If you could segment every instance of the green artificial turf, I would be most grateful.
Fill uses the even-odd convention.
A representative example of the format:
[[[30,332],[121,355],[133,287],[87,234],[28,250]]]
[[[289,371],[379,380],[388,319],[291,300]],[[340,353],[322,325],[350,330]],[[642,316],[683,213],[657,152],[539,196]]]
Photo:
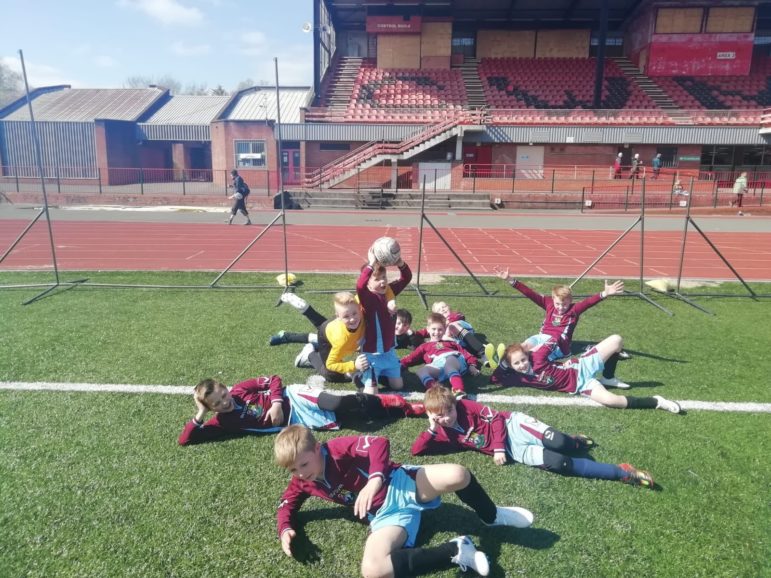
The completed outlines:
[[[275,532],[275,507],[289,477],[272,463],[272,436],[248,437],[190,447],[178,447],[175,438],[196,409],[188,395],[0,391],[0,576],[356,576],[366,531],[344,508],[310,499],[301,511],[300,562],[283,556]],[[521,505],[535,512],[535,525],[527,531],[485,527],[453,495],[423,519],[418,545],[433,545],[467,532],[491,558],[493,576],[769,576],[769,414],[692,411],[680,417],[659,411],[634,411],[530,405],[516,408],[566,432],[590,434],[598,443],[591,455],[600,462],[628,462],[652,472],[659,486],[657,492],[613,482],[561,477],[521,465],[495,466],[491,458],[474,453],[411,458],[410,445],[427,424],[423,419],[398,420],[373,430],[391,439],[393,460],[416,464],[454,461],[469,466],[499,505]],[[0,290],[0,381],[33,381],[191,385],[210,375],[230,383],[258,374],[279,373],[287,383],[304,381],[310,372],[292,365],[300,346],[268,347],[267,338],[279,329],[306,331],[311,326],[290,306],[273,307],[280,289],[142,290],[81,287],[55,292],[29,306],[20,305],[41,289]],[[593,342],[615,332],[623,335],[634,359],[619,364],[618,376],[633,385],[632,395],[662,395],[674,399],[769,403],[770,303],[734,297],[698,297],[695,301],[716,314],[709,316],[684,303],[655,294],[651,298],[676,313],[672,318],[636,297],[612,298],[583,314],[574,339]],[[428,295],[428,301],[445,300],[496,343],[518,341],[538,330],[543,312],[525,300],[497,279],[483,279],[496,298]],[[104,282],[208,285],[214,275],[197,273],[89,273],[64,277]],[[298,292],[326,315],[332,312],[330,294],[311,292],[353,287],[351,276],[307,276]],[[423,286],[432,293],[480,293],[473,281],[453,278],[438,286]],[[468,391],[505,394],[562,395],[489,386],[482,377],[469,380]],[[410,289],[398,299],[421,327],[426,313],[416,293]],[[228,285],[273,283],[272,275],[232,274],[223,279]],[[0,283],[47,282],[50,274],[0,273]],[[575,291],[586,294],[601,290],[602,282],[586,280]],[[727,283],[708,292],[743,294],[742,286]],[[547,292],[554,281],[536,280],[531,286]],[[769,293],[768,285],[754,284],[757,293]],[[433,575],[458,576],[456,568]]]

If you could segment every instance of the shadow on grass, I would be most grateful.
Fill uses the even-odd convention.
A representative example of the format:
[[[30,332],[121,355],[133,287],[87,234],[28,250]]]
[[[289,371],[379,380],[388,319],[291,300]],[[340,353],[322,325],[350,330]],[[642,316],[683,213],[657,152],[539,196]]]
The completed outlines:
[[[686,360],[676,359],[641,351],[624,348],[624,351],[631,356],[630,360],[634,359],[634,357],[639,357],[661,361],[684,364],[689,362]],[[596,345],[596,342],[592,341],[573,341],[571,345],[571,355],[579,356],[585,352],[587,348]],[[626,361],[628,360],[623,358],[619,361]]]
[[[292,548],[293,558],[302,564],[307,565],[315,564],[321,560],[321,549],[314,543],[309,538],[305,529],[306,525],[312,522],[344,519],[354,523],[358,520],[356,520],[351,509],[340,507],[331,507],[305,512],[300,512],[296,514],[296,521],[293,527],[296,533],[295,537],[292,541]]]
[[[474,536],[479,536],[479,540],[485,545],[481,548],[487,555],[500,553],[500,543],[504,542],[518,545],[532,549],[544,549],[552,547],[560,538],[558,534],[545,529],[531,527],[526,529],[498,526],[491,527],[484,524],[479,518],[474,511],[467,507],[454,504],[444,503],[437,509],[424,512],[416,546],[425,546],[436,532],[456,531],[458,535],[470,534]]]
[[[62,294],[80,286],[80,285],[89,281],[88,277],[71,281],[62,281],[62,285],[58,285],[55,283],[51,283],[51,286],[37,295],[22,303],[24,305],[28,305],[38,301]]]
[[[625,395],[628,393],[632,393],[636,389],[645,388],[649,388],[665,386],[664,382],[654,381],[636,381],[631,383],[630,381],[631,389],[627,390],[619,390],[615,388],[608,388],[608,390],[621,395]]]
[[[376,432],[405,418],[403,414],[400,410],[394,409],[387,417],[383,417],[368,419],[369,418],[347,416],[342,420],[340,424],[342,428],[349,429],[363,433],[371,433]]]

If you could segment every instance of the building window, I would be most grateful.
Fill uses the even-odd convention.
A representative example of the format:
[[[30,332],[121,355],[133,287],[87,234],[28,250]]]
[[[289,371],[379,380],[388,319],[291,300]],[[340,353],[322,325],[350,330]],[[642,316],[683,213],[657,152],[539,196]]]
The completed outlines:
[[[235,156],[234,166],[238,168],[264,168],[266,165],[265,141],[256,141],[234,140]]]

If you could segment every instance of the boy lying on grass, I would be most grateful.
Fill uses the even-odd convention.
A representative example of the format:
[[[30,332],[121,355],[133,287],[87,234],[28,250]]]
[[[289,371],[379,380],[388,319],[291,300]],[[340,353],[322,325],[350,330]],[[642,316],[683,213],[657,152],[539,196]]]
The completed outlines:
[[[423,415],[422,404],[411,404],[399,395],[391,394],[370,395],[361,393],[345,395],[334,395],[315,385],[297,384],[283,388],[280,376],[273,375],[254,378],[238,383],[230,390],[222,383],[213,379],[204,379],[195,387],[193,396],[197,409],[196,415],[185,426],[178,440],[180,446],[203,442],[229,435],[276,433],[289,424],[301,424],[317,430],[336,430],[349,419],[360,419],[369,420],[387,417],[389,408],[397,409],[405,415]],[[203,420],[211,410],[215,415],[207,421]]]
[[[484,523],[491,526],[511,526],[524,529],[532,524],[533,514],[526,509],[514,507],[497,507],[473,475],[465,467],[454,464],[411,466],[392,462],[390,458],[390,442],[386,437],[366,435],[334,438],[324,443],[318,443],[309,429],[293,424],[277,435],[274,448],[276,462],[291,472],[292,477],[281,499],[277,513],[278,531],[283,552],[288,556],[293,556],[293,541],[296,537],[294,516],[307,498],[313,496],[353,508],[356,517],[369,523],[370,533],[365,543],[361,567],[362,576],[371,577],[411,576],[448,568],[455,563],[463,570],[471,569],[485,577],[489,572],[489,561],[484,553],[477,551],[472,541],[466,536],[459,536],[439,546],[424,548],[414,548],[422,511],[439,507],[441,495],[452,492],[465,504],[474,510]]]
[[[422,363],[426,363],[416,372],[425,388],[429,389],[444,381],[449,381],[453,392],[460,397],[466,394],[462,375],[468,372],[472,376],[479,375],[478,363],[477,359],[460,345],[457,341],[445,339],[445,335],[447,324],[446,318],[440,313],[431,313],[428,318],[426,331],[429,337],[429,341],[424,342],[413,351],[399,360],[401,367],[405,368]]]
[[[505,350],[501,363],[491,376],[491,383],[506,387],[525,387],[583,395],[604,406],[619,409],[659,409],[679,414],[681,409],[678,403],[659,396],[645,397],[620,396],[607,391],[600,381],[593,377],[596,373],[614,365],[623,346],[622,336],[611,335],[590,349],[579,357],[572,357],[561,363],[551,362],[551,355],[559,345],[553,337],[529,353],[520,343],[511,344]]]
[[[423,455],[445,453],[464,450],[473,450],[492,456],[497,465],[505,464],[508,456],[514,461],[563,475],[600,479],[615,480],[630,484],[654,488],[653,477],[647,472],[625,463],[617,465],[597,462],[587,458],[564,455],[586,452],[595,445],[592,439],[584,435],[568,435],[526,414],[519,412],[497,411],[489,407],[467,399],[458,400],[450,390],[441,386],[430,389],[425,395],[424,404],[429,423],[428,430],[419,435],[412,447],[412,455]]]
[[[574,332],[582,313],[609,297],[624,294],[624,281],[606,282],[602,292],[586,298],[576,303],[573,301],[572,288],[566,285],[555,285],[550,296],[539,294],[510,274],[508,268],[494,267],[496,275],[521,293],[545,311],[545,316],[539,333],[528,338],[524,343],[526,350],[532,350],[552,338],[557,342],[558,347],[553,349],[550,355],[550,362],[571,355],[571,348]],[[620,381],[616,377],[603,374],[598,380],[606,387],[613,387],[628,389],[629,385]],[[628,359],[630,355],[622,350],[615,355],[620,359]],[[493,368],[499,360],[495,359],[491,364]]]

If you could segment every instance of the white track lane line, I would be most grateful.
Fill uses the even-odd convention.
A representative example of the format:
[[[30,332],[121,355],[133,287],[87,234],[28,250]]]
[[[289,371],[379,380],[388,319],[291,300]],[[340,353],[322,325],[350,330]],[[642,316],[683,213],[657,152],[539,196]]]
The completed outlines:
[[[0,382],[0,390],[78,392],[117,393],[149,393],[179,395],[192,395],[193,386],[151,385],[105,384],[38,382],[29,383],[19,382]],[[596,408],[603,406],[588,399],[575,396],[542,396],[480,394],[468,396],[480,402],[492,403],[552,406],[566,406]],[[710,402],[694,400],[676,400],[684,410],[695,410],[727,412],[771,413],[771,403],[743,402]],[[404,396],[410,400],[421,400],[424,394],[412,392]],[[341,395],[352,392],[339,390],[329,390],[330,393]]]

